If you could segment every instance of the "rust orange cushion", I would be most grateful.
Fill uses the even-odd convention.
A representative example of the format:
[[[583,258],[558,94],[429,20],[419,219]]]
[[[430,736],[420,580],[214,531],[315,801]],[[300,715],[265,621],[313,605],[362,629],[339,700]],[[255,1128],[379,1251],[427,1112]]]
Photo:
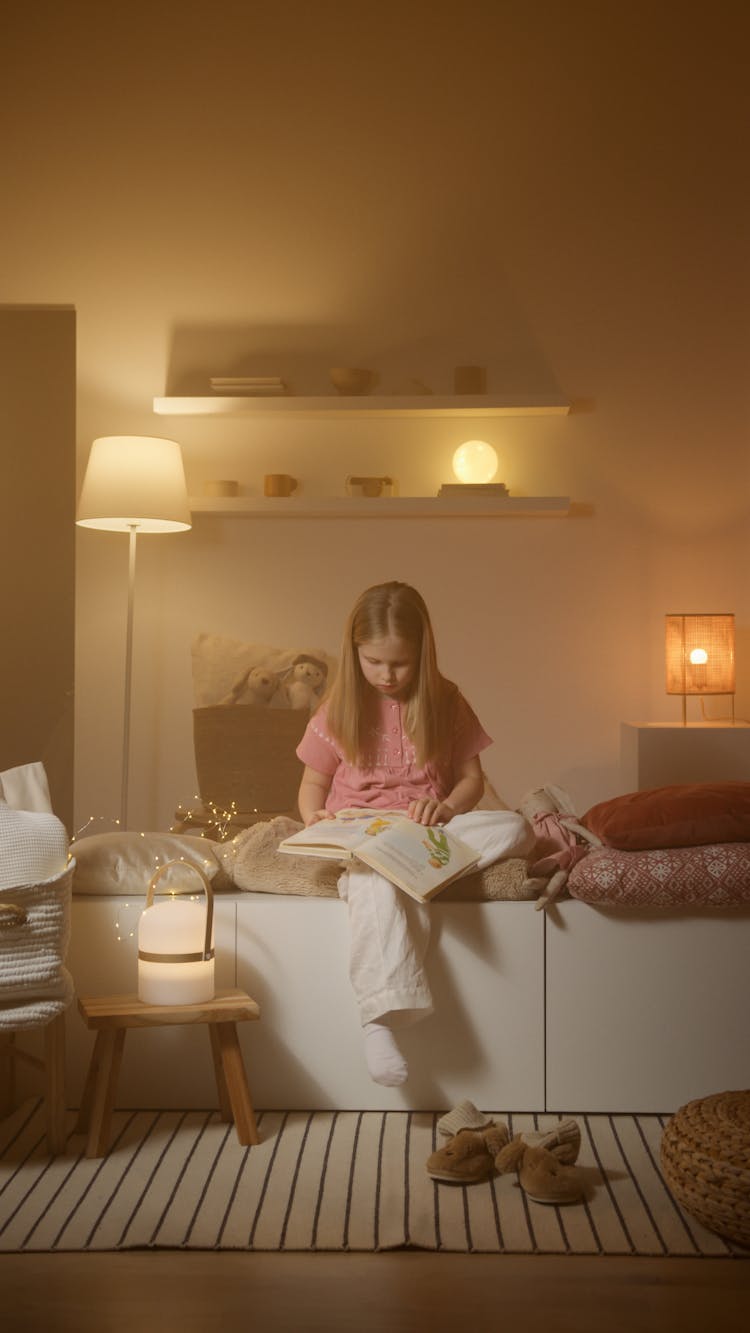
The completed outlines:
[[[583,817],[581,822],[607,846],[629,851],[698,846],[728,842],[750,842],[750,782],[720,782],[673,785],[630,793],[595,805]]]

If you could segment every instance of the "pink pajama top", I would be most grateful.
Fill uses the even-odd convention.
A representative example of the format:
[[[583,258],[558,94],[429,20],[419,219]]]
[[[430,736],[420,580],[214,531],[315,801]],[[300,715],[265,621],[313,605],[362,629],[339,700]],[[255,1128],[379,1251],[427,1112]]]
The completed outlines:
[[[326,704],[321,705],[311,719],[296,752],[301,761],[315,771],[333,777],[324,808],[333,813],[347,807],[406,808],[412,800],[427,797],[444,800],[455,786],[455,769],[493,743],[467,702],[458,691],[453,702],[449,736],[441,760],[419,767],[416,760],[416,751],[405,730],[405,708],[398,701],[378,695],[370,729],[372,767],[360,768],[346,759],[337,740],[328,732]]]

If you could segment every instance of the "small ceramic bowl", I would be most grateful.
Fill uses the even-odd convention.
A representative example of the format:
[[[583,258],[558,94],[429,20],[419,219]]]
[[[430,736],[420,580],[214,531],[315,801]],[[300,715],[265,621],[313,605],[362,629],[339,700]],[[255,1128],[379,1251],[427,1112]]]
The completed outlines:
[[[330,380],[339,393],[346,395],[360,395],[368,392],[372,382],[372,372],[367,369],[347,367],[336,367],[330,369]]]

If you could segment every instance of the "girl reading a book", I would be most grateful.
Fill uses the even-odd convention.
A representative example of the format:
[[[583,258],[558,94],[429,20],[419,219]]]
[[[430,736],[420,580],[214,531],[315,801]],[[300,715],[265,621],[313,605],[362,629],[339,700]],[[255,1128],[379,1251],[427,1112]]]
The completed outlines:
[[[349,807],[400,810],[422,825],[444,824],[479,855],[478,870],[503,857],[527,855],[535,840],[530,826],[520,814],[506,810],[475,810],[485,788],[479,755],[492,742],[460,690],[440,673],[429,612],[420,594],[406,583],[390,582],[368,588],[358,599],[345,625],[338,672],[324,700],[311,719],[296,753],[305,765],[297,802],[306,827]],[[339,895],[347,901],[350,927],[350,975],[363,1026],[367,1067],[374,1081],[392,1087],[406,1081],[408,1069],[392,1030],[432,1013],[432,1000],[423,964],[429,933],[429,908],[404,894],[381,875],[353,860],[338,881]]]

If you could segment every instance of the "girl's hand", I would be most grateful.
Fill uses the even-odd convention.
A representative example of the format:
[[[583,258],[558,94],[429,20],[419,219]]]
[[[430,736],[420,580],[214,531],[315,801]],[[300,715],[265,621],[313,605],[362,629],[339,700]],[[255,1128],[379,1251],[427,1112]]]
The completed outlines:
[[[407,813],[409,818],[420,824],[431,826],[440,823],[444,823],[453,818],[456,812],[447,802],[437,800],[433,798],[421,798],[410,803]]]
[[[328,819],[333,819],[336,817],[324,808],[313,812],[305,821],[305,827],[309,827],[317,822]]]

